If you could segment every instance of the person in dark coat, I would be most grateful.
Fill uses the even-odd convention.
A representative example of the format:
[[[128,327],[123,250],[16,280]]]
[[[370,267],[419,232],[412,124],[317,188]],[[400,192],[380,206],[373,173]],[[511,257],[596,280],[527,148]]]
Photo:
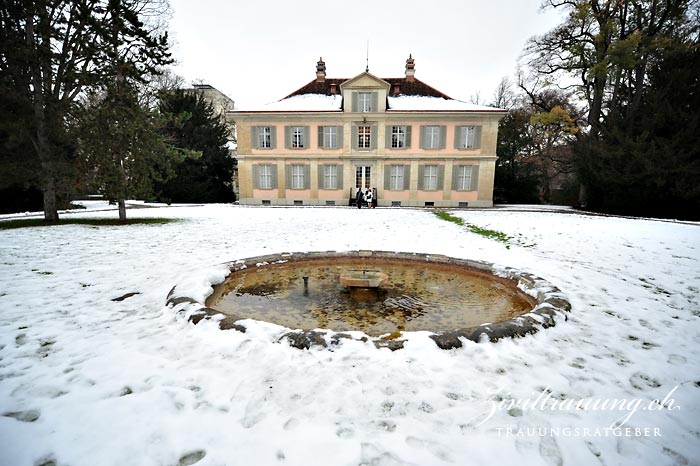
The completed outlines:
[[[358,209],[361,208],[363,200],[363,194],[361,188],[359,188],[357,189],[356,198],[356,202]]]

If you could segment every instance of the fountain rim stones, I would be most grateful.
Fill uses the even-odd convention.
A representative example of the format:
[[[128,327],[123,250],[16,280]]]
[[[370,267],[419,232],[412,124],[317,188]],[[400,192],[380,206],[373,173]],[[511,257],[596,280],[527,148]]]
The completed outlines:
[[[557,287],[540,277],[509,267],[499,267],[489,262],[449,257],[444,255],[422,253],[357,250],[342,252],[333,251],[313,252],[288,252],[241,259],[225,263],[230,272],[222,281],[211,284],[207,299],[214,293],[214,288],[227,280],[229,275],[243,269],[299,262],[308,262],[329,259],[389,259],[416,263],[425,262],[462,267],[473,272],[485,273],[495,278],[509,280],[516,283],[518,288],[533,298],[536,303],[532,310],[509,320],[431,334],[430,338],[442,349],[461,348],[464,339],[475,342],[488,341],[495,342],[503,338],[522,337],[555,325],[558,317],[567,321],[567,314],[571,309],[570,303]],[[382,337],[357,336],[347,333],[328,330],[314,330],[288,329],[276,342],[287,341],[293,348],[308,349],[313,346],[327,347],[336,345],[346,338],[373,342],[377,348],[401,349],[406,338],[410,338],[411,331],[401,332],[401,339]],[[195,325],[204,320],[217,320],[221,330],[232,329],[246,333],[246,324],[240,323],[241,319],[208,307],[203,303],[181,292],[177,284],[168,293],[166,304],[178,315]]]

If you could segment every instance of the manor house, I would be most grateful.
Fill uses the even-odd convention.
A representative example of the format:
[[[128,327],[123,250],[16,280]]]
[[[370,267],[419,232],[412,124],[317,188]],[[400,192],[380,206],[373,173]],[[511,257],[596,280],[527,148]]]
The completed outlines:
[[[400,78],[379,78],[366,71],[350,79],[327,78],[325,64],[322,59],[317,63],[315,79],[281,100],[253,110],[236,110],[227,112],[227,117],[237,125],[240,205],[346,205],[354,203],[356,189],[376,188],[378,206],[428,206],[443,207],[492,206],[498,120],[507,112],[501,109],[470,104],[453,99],[416,78],[414,58],[406,59],[405,76]]]

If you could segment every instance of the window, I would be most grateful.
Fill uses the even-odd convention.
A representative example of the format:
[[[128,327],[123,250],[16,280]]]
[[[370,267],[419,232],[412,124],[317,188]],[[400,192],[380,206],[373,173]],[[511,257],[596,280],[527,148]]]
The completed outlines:
[[[460,145],[461,148],[474,148],[474,126],[461,126]]]
[[[440,130],[439,126],[427,126],[426,129],[426,148],[438,148],[440,141]]]
[[[453,187],[452,189],[460,191],[472,191],[477,190],[478,180],[478,165],[458,165],[453,167]]]
[[[275,148],[275,139],[276,128],[273,126],[252,126],[252,143],[254,147],[258,149],[271,149]]]
[[[273,189],[273,175],[272,171],[273,169],[273,165],[267,164],[258,165],[258,185],[259,189]]]
[[[454,189],[466,191],[470,189],[471,184],[472,168],[471,166],[456,166],[457,172],[457,185]]]
[[[404,190],[404,165],[390,165],[389,168],[389,190]]]
[[[304,174],[305,169],[304,165],[291,165],[291,184],[290,189],[305,189]]]
[[[372,93],[368,92],[358,92],[358,103],[360,112],[372,112]]]
[[[304,148],[304,127],[292,127],[292,148]]]
[[[438,165],[426,165],[423,170],[423,190],[438,190]]]
[[[445,140],[446,126],[430,125],[421,127],[421,148],[428,149],[440,149],[445,147],[444,142]]]
[[[406,147],[406,126],[392,126],[391,143],[391,148],[402,148]]]
[[[323,134],[322,139],[323,143],[322,147],[327,148],[335,148],[339,147],[338,140],[338,134],[337,136],[338,131],[336,126],[324,126],[322,130]]]
[[[268,126],[264,127],[258,127],[258,148],[272,148],[272,143],[271,128]]]
[[[309,147],[309,126],[285,126],[285,148],[290,149],[304,149]]]
[[[481,126],[476,125],[474,126],[457,126],[455,130],[455,148],[460,149],[476,149],[480,148],[481,140]]]
[[[338,189],[338,165],[323,165],[323,178],[322,189]]]
[[[371,126],[358,126],[358,146],[357,144],[358,149],[371,149]]]
[[[335,149],[343,147],[343,126],[318,126],[318,148],[323,149]]]

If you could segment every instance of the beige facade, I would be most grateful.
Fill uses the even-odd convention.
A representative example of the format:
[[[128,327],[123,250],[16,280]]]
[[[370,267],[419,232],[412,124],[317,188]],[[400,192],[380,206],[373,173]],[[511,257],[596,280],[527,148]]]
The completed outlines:
[[[453,100],[415,79],[407,68],[407,78],[384,80],[365,72],[349,80],[325,80],[325,64],[320,60],[316,80],[290,96],[266,108],[227,113],[237,126],[240,203],[251,205],[347,205],[353,203],[357,189],[375,188],[378,206],[484,207],[492,205],[498,121],[506,113],[499,109],[476,106]]]

